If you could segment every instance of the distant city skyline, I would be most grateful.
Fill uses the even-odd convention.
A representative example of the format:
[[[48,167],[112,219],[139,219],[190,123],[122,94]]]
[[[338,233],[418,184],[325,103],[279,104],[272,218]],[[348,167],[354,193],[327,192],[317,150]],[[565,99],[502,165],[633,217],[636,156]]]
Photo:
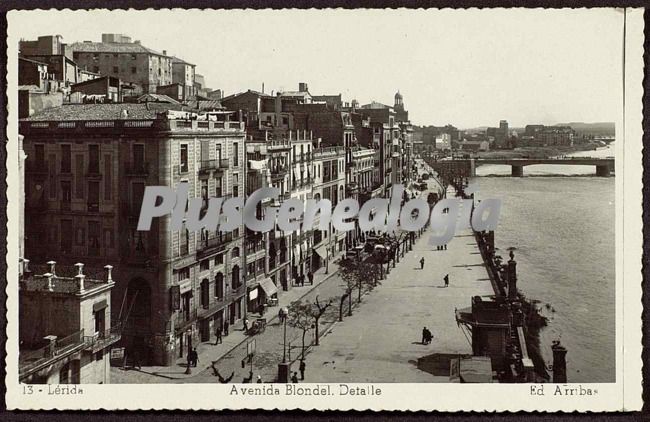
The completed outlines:
[[[392,105],[395,92],[400,90],[413,124],[441,126],[451,124],[461,129],[498,125],[500,119],[507,120],[511,128],[533,123],[552,125],[565,122],[615,122],[619,117],[622,104],[621,91],[623,13],[611,9],[577,10],[537,10],[515,9],[474,11],[454,10],[378,10],[358,11],[330,10],[201,11],[165,10],[156,12],[155,23],[151,21],[151,11],[147,15],[134,11],[46,11],[10,12],[15,18],[9,28],[9,36],[30,40],[42,35],[61,34],[65,43],[88,40],[100,42],[102,33],[124,33],[149,48],[182,58],[197,65],[196,72],[205,76],[208,87],[222,90],[228,95],[249,89],[270,91],[297,90],[299,82],[307,82],[312,95],[342,94],[344,103],[357,99],[362,105],[374,101]],[[145,16],[155,25],[141,25]]]

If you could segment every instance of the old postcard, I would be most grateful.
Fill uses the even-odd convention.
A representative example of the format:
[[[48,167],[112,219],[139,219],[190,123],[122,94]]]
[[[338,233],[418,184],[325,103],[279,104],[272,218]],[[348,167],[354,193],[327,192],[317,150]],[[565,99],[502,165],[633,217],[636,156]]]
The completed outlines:
[[[641,408],[641,302],[643,9],[599,9],[369,10],[62,10],[11,11],[8,15],[8,208],[6,398],[9,409],[338,409],[476,411],[627,411]]]

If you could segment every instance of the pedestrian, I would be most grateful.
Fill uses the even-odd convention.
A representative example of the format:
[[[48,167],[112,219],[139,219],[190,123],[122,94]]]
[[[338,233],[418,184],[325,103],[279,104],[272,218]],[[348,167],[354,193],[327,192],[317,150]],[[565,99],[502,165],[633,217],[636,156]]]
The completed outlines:
[[[447,250],[447,244],[444,245],[444,250]]]
[[[249,329],[248,324],[249,326],[249,322],[247,318],[244,318],[243,323],[243,329],[245,333],[247,333]]]
[[[310,285],[313,285],[314,279],[314,275],[310,270],[308,273],[308,279],[310,283]]]
[[[426,344],[427,332],[428,331],[426,327],[424,327],[422,331],[422,338],[421,342],[423,345]]]
[[[425,261],[424,257],[423,256],[420,260],[420,264],[421,270],[423,269]]]
[[[224,324],[224,335],[227,336],[228,336],[229,332],[229,324],[227,320]]]
[[[449,276],[447,273],[444,278],[445,287],[448,287],[449,285]]]
[[[280,323],[282,324],[284,322],[285,314],[283,310],[285,308],[280,308],[278,312],[278,318]]]
[[[193,354],[192,350],[189,350],[187,354],[187,366],[188,368],[192,366],[193,360]]]
[[[195,347],[192,351],[192,366],[196,368],[199,360],[197,349]]]
[[[300,276],[300,283],[301,287],[304,287],[305,277],[304,273],[303,275],[302,273]]]
[[[291,378],[292,383],[298,383],[298,381],[297,372],[293,372],[293,374]]]
[[[306,367],[306,365],[304,359],[301,359],[299,367],[299,369],[301,376],[301,381],[304,380],[304,375]]]
[[[246,384],[247,383],[251,383],[253,376],[253,372],[251,371],[249,371],[249,375],[248,377],[244,377],[242,383]]]
[[[257,383],[263,383],[263,381],[260,375],[258,375],[257,379]]]

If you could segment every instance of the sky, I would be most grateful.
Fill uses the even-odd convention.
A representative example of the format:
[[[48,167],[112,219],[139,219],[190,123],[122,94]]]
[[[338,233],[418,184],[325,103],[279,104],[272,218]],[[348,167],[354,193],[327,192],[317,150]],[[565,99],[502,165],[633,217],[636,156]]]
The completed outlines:
[[[205,76],[208,87],[223,90],[228,95],[250,89],[261,90],[263,82],[266,92],[297,89],[299,82],[307,82],[312,95],[343,94],[343,102],[357,99],[362,105],[373,100],[392,105],[395,92],[400,91],[413,124],[437,125],[452,124],[460,128],[498,125],[499,120],[506,119],[512,128],[534,123],[592,122],[617,121],[622,105],[623,12],[611,9],[377,10],[176,10],[157,11],[10,11],[8,17],[10,37],[32,40],[41,35],[61,34],[65,43],[88,40],[101,41],[101,33],[122,33],[152,49],[174,55],[197,65],[196,72]]]

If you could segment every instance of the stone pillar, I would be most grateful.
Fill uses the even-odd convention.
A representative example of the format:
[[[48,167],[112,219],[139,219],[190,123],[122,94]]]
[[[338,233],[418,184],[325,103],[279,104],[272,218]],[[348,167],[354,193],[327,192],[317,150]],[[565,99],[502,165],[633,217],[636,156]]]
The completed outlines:
[[[77,270],[77,274],[79,275],[83,274],[83,270],[84,264],[82,263],[76,263],[75,266]]]
[[[523,166],[517,165],[512,165],[511,168],[511,176],[514,177],[522,177],[523,175]]]
[[[553,356],[553,383],[567,383],[566,364],[566,356],[567,350],[561,345],[559,341],[554,341],[552,346]]]
[[[48,335],[43,338],[47,345],[46,349],[45,350],[45,357],[53,357],[55,353],[55,351],[57,336],[52,335]]]
[[[79,293],[81,293],[85,291],[84,281],[85,279],[85,275],[80,273],[75,276],[75,279],[77,287]]]
[[[50,260],[52,261],[48,261],[47,264],[49,267],[49,274],[50,272],[53,276],[57,276],[56,275],[55,269],[56,261]]]
[[[112,272],[113,266],[111,265],[107,265],[103,267],[107,270],[107,283],[110,284],[114,283],[113,279],[112,278]]]
[[[43,276],[47,278],[47,290],[49,291],[53,291],[53,274],[49,273],[47,273]]]
[[[514,301],[517,297],[517,280],[516,265],[517,265],[515,260],[512,259],[508,261],[507,271],[508,289],[508,298]]]

